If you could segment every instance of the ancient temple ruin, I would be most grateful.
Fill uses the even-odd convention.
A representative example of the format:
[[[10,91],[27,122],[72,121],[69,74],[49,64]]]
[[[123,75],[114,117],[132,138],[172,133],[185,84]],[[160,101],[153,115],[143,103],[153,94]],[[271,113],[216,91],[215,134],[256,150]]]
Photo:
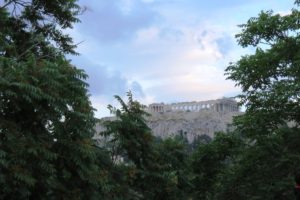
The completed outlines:
[[[145,117],[148,126],[152,131],[153,135],[157,137],[164,138],[172,137],[181,133],[184,133],[188,141],[191,142],[199,136],[204,135],[213,138],[215,133],[216,132],[228,130],[228,124],[232,123],[233,116],[241,115],[241,113],[238,104],[234,98],[222,98],[222,99],[203,101],[184,102],[167,104],[161,103],[154,103],[143,108],[152,115]],[[102,118],[96,127],[97,132],[99,133],[106,130],[103,124],[106,121],[112,121],[118,119],[115,117],[108,117],[106,118]],[[99,142],[104,141],[103,136],[97,133],[93,138]]]
[[[197,101],[189,102],[184,102],[168,104],[160,103],[155,103],[151,104],[147,107],[147,111],[150,112],[162,113],[167,112],[183,111],[198,112],[202,110],[213,110],[219,112],[239,112],[239,107],[236,101],[232,98],[223,98],[221,99],[204,101],[200,101],[196,102]]]

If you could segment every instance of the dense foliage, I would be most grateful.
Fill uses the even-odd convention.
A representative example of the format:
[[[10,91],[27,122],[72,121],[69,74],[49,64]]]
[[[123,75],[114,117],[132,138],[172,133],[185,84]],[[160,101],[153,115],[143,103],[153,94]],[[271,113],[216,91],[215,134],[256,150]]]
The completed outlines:
[[[128,103],[125,103],[120,97],[116,96],[122,106],[120,110],[109,106],[110,110],[117,116],[115,120],[106,122],[106,131],[102,134],[109,138],[111,158],[124,159],[124,161],[114,163],[118,168],[124,170],[119,172],[124,177],[126,188],[122,187],[122,193],[118,192],[114,192],[116,199],[124,199],[125,195],[129,199],[183,199],[188,195],[187,191],[189,190],[187,176],[188,172],[187,163],[187,147],[182,139],[178,138],[163,140],[155,139],[146,123],[145,119],[148,114],[143,110],[143,106],[138,102],[133,100],[131,93],[128,93]]]
[[[95,147],[91,138],[94,133],[95,120],[87,93],[87,85],[83,80],[87,77],[85,73],[71,65],[63,53],[74,53],[72,41],[69,36],[63,35],[60,30],[71,26],[72,22],[78,21],[76,17],[80,9],[73,0],[67,1],[57,1],[35,0],[31,1],[11,0],[0,6],[0,125],[0,199],[68,199],[99,198],[103,193],[101,184],[107,180],[101,174],[105,168],[104,163],[109,164],[108,157]]]
[[[252,46],[257,49],[254,54],[243,56],[238,62],[230,64],[226,71],[228,78],[233,80],[243,89],[243,94],[239,96],[242,102],[246,107],[246,111],[244,115],[235,119],[236,132],[243,138],[244,144],[241,152],[235,156],[236,163],[228,169],[232,173],[223,177],[227,185],[223,190],[227,191],[231,188],[235,188],[234,194],[232,199],[294,199],[292,192],[294,173],[300,170],[300,152],[299,143],[300,139],[299,116],[300,106],[299,102],[300,86],[300,67],[299,20],[300,14],[297,9],[293,9],[290,14],[284,15],[275,14],[271,11],[261,12],[258,17],[249,19],[247,23],[241,26],[242,32],[237,37],[239,44],[244,47]],[[227,199],[221,195],[220,199]],[[296,1],[296,7],[300,3]]]

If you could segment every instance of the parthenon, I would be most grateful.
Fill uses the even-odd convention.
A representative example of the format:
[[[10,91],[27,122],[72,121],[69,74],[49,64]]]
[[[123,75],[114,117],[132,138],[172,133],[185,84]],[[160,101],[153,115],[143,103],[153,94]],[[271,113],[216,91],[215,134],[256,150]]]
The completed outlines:
[[[198,112],[202,110],[213,110],[219,112],[237,112],[239,111],[239,107],[236,101],[232,98],[223,98],[221,99],[204,101],[200,101],[173,103],[172,104],[156,103],[151,104],[147,107],[147,111],[152,112],[164,113],[165,112],[183,111]]]

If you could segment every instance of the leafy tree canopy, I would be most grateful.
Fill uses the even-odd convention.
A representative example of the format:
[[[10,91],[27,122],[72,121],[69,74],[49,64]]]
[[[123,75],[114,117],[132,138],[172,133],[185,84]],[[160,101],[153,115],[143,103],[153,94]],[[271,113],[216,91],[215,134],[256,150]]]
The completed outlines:
[[[300,48],[299,43],[300,39],[299,32],[299,19],[300,13],[297,9],[293,9],[290,14],[285,15],[275,14],[271,11],[262,11],[259,16],[250,18],[246,24],[240,25],[242,32],[236,35],[239,44],[243,47],[252,46],[256,48],[255,54],[243,56],[238,62],[232,63],[226,70],[227,77],[236,82],[236,85],[241,87],[243,93],[240,97],[242,102],[246,107],[246,111],[242,125],[244,129],[254,130],[261,133],[270,133],[280,125],[290,122],[295,122],[298,127],[300,120],[300,108],[299,104],[300,92]],[[295,5],[299,5],[298,0]],[[262,130],[257,129],[262,128]]]
[[[109,169],[110,162],[100,149],[95,147],[91,138],[94,134],[95,120],[90,102],[88,98],[87,85],[84,81],[87,77],[84,72],[71,65],[65,57],[64,53],[75,53],[72,40],[69,36],[62,33],[62,29],[71,28],[73,23],[78,21],[77,16],[81,10],[74,0],[50,0],[5,0],[0,6],[0,153],[0,199],[97,199],[105,194],[108,190],[104,187],[108,177],[105,172]]]
[[[2,44],[0,50],[0,55],[4,55],[7,57],[14,57],[20,59],[26,57],[26,53],[32,52],[37,56],[48,59],[55,57],[57,52],[64,53],[75,53],[74,48],[77,46],[73,44],[72,38],[68,35],[62,32],[63,29],[72,28],[74,22],[80,22],[77,17],[83,10],[76,4],[76,0],[66,0],[68,1],[54,0],[49,1],[45,0],[4,0],[3,4],[0,7],[0,19],[1,35],[0,43]],[[49,46],[54,46],[57,50],[49,49]]]
[[[244,115],[236,117],[234,121],[236,128],[234,133],[239,135],[244,143],[232,157],[233,162],[222,169],[219,175],[220,186],[213,198],[218,199],[294,199],[292,191],[294,173],[299,171],[300,158],[299,156],[300,150],[296,145],[299,141],[300,106],[299,101],[300,95],[300,52],[299,23],[300,15],[299,10],[295,8],[288,15],[281,15],[273,13],[273,11],[263,11],[256,17],[250,18],[246,24],[240,25],[242,32],[236,35],[239,44],[243,47],[253,46],[256,49],[254,54],[243,56],[239,61],[230,64],[226,71],[228,78],[236,82],[236,85],[241,87],[243,93],[239,96],[242,103],[247,107]],[[296,1],[296,7],[298,7],[300,2]]]

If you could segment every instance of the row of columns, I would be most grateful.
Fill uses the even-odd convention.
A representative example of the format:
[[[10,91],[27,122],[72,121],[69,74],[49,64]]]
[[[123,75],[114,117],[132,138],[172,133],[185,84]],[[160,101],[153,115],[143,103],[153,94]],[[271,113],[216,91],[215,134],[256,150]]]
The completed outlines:
[[[239,109],[237,105],[228,104],[224,104],[220,103],[221,104],[216,104],[216,108],[215,110],[219,112],[227,111],[231,112],[235,112],[239,111]]]
[[[152,106],[150,107],[151,111],[158,112],[164,112],[164,110],[163,106]]]
[[[167,105],[152,105],[150,106],[150,110],[154,112],[164,112],[165,110],[180,111],[178,110],[185,111],[199,111],[203,109],[209,109],[214,110],[218,112],[236,112],[240,110],[236,104],[226,103],[216,103],[212,104],[210,103],[206,103],[204,104],[196,104],[188,105],[184,104],[172,105],[167,109],[165,109],[165,106]]]
[[[237,105],[229,104],[225,104],[219,103],[221,104],[216,104],[216,106],[215,110],[219,112],[227,111],[232,112],[237,112],[239,109]]]
[[[202,109],[208,109],[214,106],[212,105],[214,104],[196,104],[192,105],[181,105],[171,106],[171,110],[179,110],[188,111],[186,110],[194,111],[198,111]]]

